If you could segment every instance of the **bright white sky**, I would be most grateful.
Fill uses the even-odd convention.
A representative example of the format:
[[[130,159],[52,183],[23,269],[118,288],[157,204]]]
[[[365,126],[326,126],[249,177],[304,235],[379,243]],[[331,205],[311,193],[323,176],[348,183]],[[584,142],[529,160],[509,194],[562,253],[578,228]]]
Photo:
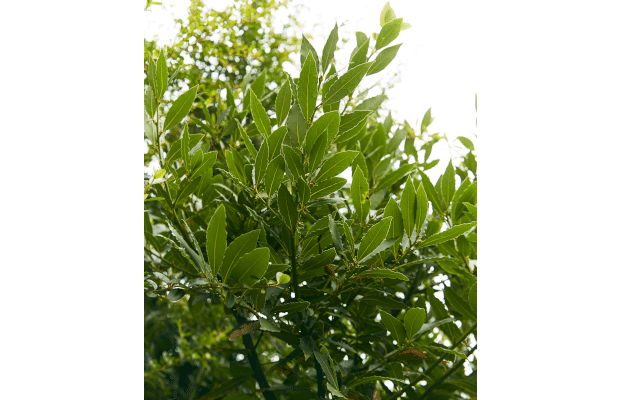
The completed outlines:
[[[460,142],[453,142],[457,136],[465,136],[477,143],[473,135],[476,131],[474,97],[477,92],[477,74],[475,36],[473,27],[476,23],[475,11],[464,2],[442,2],[422,0],[391,0],[390,4],[398,17],[411,24],[411,28],[402,32],[393,44],[403,43],[396,58],[388,68],[363,82],[373,83],[373,79],[388,79],[391,74],[400,72],[400,82],[389,93],[383,108],[391,111],[398,123],[406,119],[417,132],[422,118],[428,107],[432,108],[432,115],[435,119],[429,130],[432,133],[446,134],[450,140],[452,149],[444,142],[435,145],[430,160],[440,158],[441,162],[427,173],[433,182],[445,169],[451,153],[453,157],[460,153]],[[354,32],[359,30],[369,35],[380,30],[379,15],[384,4],[375,0],[317,0],[307,1],[293,0],[290,7],[304,7],[297,17],[314,47],[320,53],[327,37],[335,22],[346,24],[339,28],[339,38],[347,37],[351,40],[341,51],[340,59],[348,59],[355,42]],[[186,18],[189,0],[162,0],[163,6],[152,6],[145,18],[145,37],[149,39],[157,36],[160,43],[170,44],[176,35],[173,22],[174,18]],[[231,3],[231,0],[204,1],[205,5],[220,9]],[[299,59],[285,68],[295,77],[299,72]],[[285,18],[285,13],[277,13],[276,20]]]

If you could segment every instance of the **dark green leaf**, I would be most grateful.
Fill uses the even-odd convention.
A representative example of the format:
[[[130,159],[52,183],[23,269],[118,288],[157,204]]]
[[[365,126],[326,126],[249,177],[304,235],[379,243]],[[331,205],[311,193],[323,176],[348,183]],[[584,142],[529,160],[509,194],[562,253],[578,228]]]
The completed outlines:
[[[282,155],[279,155],[271,161],[267,167],[265,175],[265,190],[269,197],[271,197],[279,187],[281,183],[284,176],[284,165],[285,163]]]
[[[381,310],[380,309],[381,319],[383,324],[391,334],[392,338],[396,340],[399,345],[403,345],[407,341],[407,337],[405,327],[402,322],[397,319],[391,315]]]
[[[287,132],[287,126],[282,126],[274,131],[268,139],[269,153],[269,160],[273,160],[276,156],[280,154],[283,141],[285,136]]]
[[[384,213],[384,217],[392,217],[392,224],[390,225],[390,229],[386,237],[386,240],[397,238],[401,238],[403,234],[404,228],[403,219],[402,214],[396,202],[393,198],[390,198],[385,208]],[[391,248],[393,255],[396,256],[400,247],[398,240]]]
[[[414,239],[412,236],[415,229],[416,213],[415,203],[416,199],[416,193],[412,180],[408,179],[402,192],[401,197],[400,208],[402,213],[403,221],[403,226],[405,231],[410,239],[410,241]]]
[[[381,221],[373,226],[362,239],[357,254],[357,259],[361,262],[377,248],[385,239],[389,230],[392,219],[391,217],[384,217]]]
[[[443,232],[433,235],[426,239],[416,246],[417,249],[439,244],[455,238],[463,234],[468,231],[472,228],[477,225],[476,221],[471,223],[457,225]]]
[[[298,103],[295,103],[292,108],[288,117],[287,122],[288,134],[291,141],[294,147],[301,147],[305,138],[307,129],[307,124],[300,106]]]
[[[162,97],[166,90],[168,85],[168,75],[165,54],[162,50],[157,61],[157,98],[162,98]]]
[[[178,97],[167,112],[164,124],[163,131],[165,131],[176,125],[180,123],[190,110],[196,96],[198,88],[198,86],[196,85]]]
[[[417,233],[421,232],[422,228],[427,217],[428,209],[428,200],[422,183],[418,187],[416,195],[415,225]]]
[[[396,279],[404,281],[408,281],[409,279],[408,277],[398,272],[386,269],[372,269],[374,270],[365,271],[359,274],[358,277],[386,278],[387,279]]]
[[[421,328],[423,325],[426,317],[426,313],[425,309],[419,308],[412,308],[405,314],[404,321],[405,329],[406,327],[407,337],[411,339]]]
[[[307,308],[311,304],[306,301],[291,301],[289,302],[281,303],[275,306],[271,311],[271,313],[294,313],[302,310]]]
[[[317,182],[333,177],[341,173],[348,167],[349,167],[353,159],[357,156],[358,152],[356,151],[346,151],[337,153],[325,161],[318,173],[315,180]]]
[[[292,196],[289,192],[285,185],[281,185],[278,194],[278,205],[280,213],[288,228],[293,232],[295,231],[297,223],[298,217],[298,213],[296,204]]]
[[[256,156],[256,159],[254,167],[255,185],[257,186],[262,181],[265,176],[269,160],[269,149],[267,140],[263,142]]]
[[[280,90],[276,98],[276,105],[277,125],[281,127],[286,119],[290,110],[291,106],[292,91],[291,90],[290,82],[287,80]]]
[[[176,288],[169,291],[167,296],[168,300],[172,302],[176,302],[183,298],[185,291],[181,289]]]
[[[351,197],[356,211],[360,218],[360,223],[363,224],[369,211],[369,201],[368,194],[369,188],[368,183],[364,174],[360,168],[357,168],[353,176],[351,187]]]
[[[318,168],[322,161],[324,156],[327,149],[327,132],[323,132],[317,139],[314,143],[310,152],[308,159],[308,172],[311,174]]]
[[[259,131],[265,139],[269,137],[271,133],[271,123],[269,118],[263,106],[255,93],[254,93],[251,88],[249,92],[250,96],[250,106],[253,118]]]
[[[338,252],[342,253],[344,250],[341,237],[338,228],[331,215],[328,215],[328,220],[329,224],[328,224],[334,246]]]
[[[223,282],[227,281],[238,260],[247,253],[255,249],[260,231],[259,229],[252,231],[244,234],[238,237],[226,248],[223,259],[222,266],[220,270],[220,274]]]
[[[322,53],[322,57],[321,59],[323,72],[327,71],[328,66],[332,60],[337,46],[338,38],[338,27],[336,23],[331,32],[323,49]]]
[[[300,154],[295,150],[289,146],[283,144],[283,151],[285,163],[288,168],[293,175],[292,177],[294,181],[298,179],[305,174],[304,173]]]
[[[311,118],[314,112],[318,95],[318,77],[314,57],[310,54],[306,59],[301,72],[298,85],[298,103],[307,122],[311,122]]]
[[[145,110],[152,119],[155,114],[157,107],[157,103],[155,99],[153,90],[150,84],[147,88],[144,99]]]
[[[336,177],[327,179],[320,182],[315,186],[311,187],[311,198],[318,198],[326,196],[340,189],[346,184],[347,180],[345,178]]]
[[[240,258],[230,273],[231,281],[247,285],[252,285],[264,275],[267,270],[269,259],[269,250],[266,248],[258,248],[251,251]]]
[[[226,211],[223,204],[217,208],[210,221],[206,233],[207,241],[206,245],[209,262],[214,276],[216,276],[221,267],[227,245],[226,239],[227,235],[226,218]]]

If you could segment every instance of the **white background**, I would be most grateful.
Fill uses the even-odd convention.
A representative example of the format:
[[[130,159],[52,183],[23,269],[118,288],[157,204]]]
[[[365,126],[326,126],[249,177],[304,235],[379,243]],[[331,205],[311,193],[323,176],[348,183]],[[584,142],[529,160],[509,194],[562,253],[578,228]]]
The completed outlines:
[[[471,131],[473,92],[478,93],[478,129],[480,234],[479,393],[481,399],[552,399],[613,398],[617,370],[617,283],[620,267],[615,251],[618,247],[617,173],[620,97],[617,9],[612,1],[445,2],[392,1],[396,13],[414,26],[400,37],[411,53],[407,85],[391,94],[391,105],[412,123],[433,106],[434,129],[454,136]],[[142,91],[144,2],[36,1],[7,3],[0,14],[3,83],[0,100],[3,183],[0,198],[2,222],[1,358],[0,382],[5,398],[60,397],[70,399],[138,398],[143,392],[142,198]],[[306,5],[327,15],[348,12],[350,25],[379,14],[383,3],[314,0]]]

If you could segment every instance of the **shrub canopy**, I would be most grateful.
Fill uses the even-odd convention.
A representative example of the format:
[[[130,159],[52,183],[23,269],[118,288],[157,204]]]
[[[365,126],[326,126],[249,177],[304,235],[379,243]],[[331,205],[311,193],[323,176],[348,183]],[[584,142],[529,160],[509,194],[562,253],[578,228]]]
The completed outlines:
[[[468,153],[450,164],[434,184],[425,173],[439,162],[429,157],[440,137],[427,131],[433,120],[429,109],[418,128],[394,121],[382,108],[385,95],[368,98],[358,87],[366,76],[381,72],[397,55],[400,45],[394,43],[405,24],[387,4],[380,16],[379,32],[368,36],[358,31],[357,44],[345,69],[337,72],[333,61],[339,40],[337,24],[319,51],[304,37],[301,44],[301,72],[294,78],[280,71],[286,53],[257,73],[206,75],[198,62],[184,73],[187,91],[169,73],[182,52],[146,49],[145,138],[149,148],[145,161],[158,169],[145,177],[144,203],[145,243],[145,392],[147,398],[206,399],[314,399],[318,398],[395,399],[399,397],[434,399],[476,397],[476,342],[476,262],[477,177],[473,142],[460,138]],[[196,60],[210,58],[230,50],[225,44],[196,50]],[[173,93],[174,101],[166,101],[165,92]],[[350,168],[351,180],[343,177]]]

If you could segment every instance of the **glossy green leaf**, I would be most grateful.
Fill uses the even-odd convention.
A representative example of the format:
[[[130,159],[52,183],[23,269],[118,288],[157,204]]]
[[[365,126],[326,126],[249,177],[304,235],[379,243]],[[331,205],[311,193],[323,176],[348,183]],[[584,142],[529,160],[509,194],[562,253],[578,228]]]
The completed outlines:
[[[470,305],[464,300],[459,297],[451,288],[444,288],[444,294],[445,298],[450,308],[458,312],[465,317],[469,319],[475,321],[476,319],[476,313],[472,309]]]
[[[327,132],[323,132],[317,139],[314,143],[310,152],[308,159],[308,171],[311,175],[320,165],[327,149]]]
[[[369,206],[370,201],[368,196],[369,188],[367,180],[360,168],[357,168],[353,175],[351,187],[351,196],[356,212],[360,218],[360,223],[363,224],[369,211],[370,205]]]
[[[260,233],[260,229],[257,229],[237,237],[226,249],[224,255],[220,273],[223,282],[227,282],[230,276],[232,271],[240,258],[256,248],[258,238]]]
[[[419,308],[413,308],[408,310],[404,318],[404,323],[406,330],[408,338],[412,339],[415,334],[420,330],[424,323],[426,317],[426,313],[425,309]]]
[[[357,156],[358,152],[356,151],[346,151],[337,153],[325,161],[314,180],[318,182],[335,176],[343,172],[349,166],[353,159]]]
[[[340,114],[336,111],[331,111],[326,113],[314,121],[307,133],[305,146],[306,152],[310,152],[319,136],[326,132],[327,135],[327,145],[331,143],[338,133],[340,121]]]
[[[372,75],[382,71],[389,65],[396,56],[400,47],[403,44],[399,44],[384,49],[378,54],[368,72],[367,75]]]
[[[206,234],[207,238],[207,242],[206,244],[208,259],[214,276],[216,276],[220,269],[224,258],[224,254],[227,246],[226,236],[227,238],[226,211],[223,204],[217,208],[208,225]]]
[[[341,237],[337,226],[335,223],[330,213],[330,215],[328,215],[328,225],[334,246],[338,252],[342,253],[344,250]]]
[[[382,323],[391,334],[392,338],[396,340],[399,345],[403,345],[407,341],[407,337],[405,327],[402,322],[397,319],[391,315],[381,310],[380,309],[381,319]]]
[[[404,281],[408,281],[409,279],[408,277],[401,273],[387,269],[372,269],[374,270],[365,271],[359,274],[358,277],[386,278],[387,279],[396,279]]]
[[[294,149],[287,145],[283,145],[283,151],[285,163],[288,168],[293,175],[293,180],[297,180],[304,175],[304,172],[300,154]]]
[[[323,72],[326,72],[329,65],[334,57],[334,53],[336,49],[338,40],[338,26],[336,23],[333,29],[332,29],[324,47],[322,52],[322,56],[321,60]]]
[[[257,281],[264,275],[267,270],[269,259],[269,250],[266,248],[258,248],[253,250],[241,257],[239,259],[230,273],[231,281],[237,284],[253,285]]]
[[[292,196],[289,192],[285,185],[281,185],[278,194],[278,205],[280,213],[287,227],[293,232],[295,231],[298,219],[298,213],[296,204]]]
[[[454,168],[451,161],[450,161],[442,178],[441,188],[442,190],[442,195],[444,200],[444,204],[448,205],[452,200],[455,190],[455,173]]]
[[[393,185],[401,179],[412,172],[415,168],[415,164],[407,164],[400,166],[397,170],[389,172],[384,178],[383,177],[377,186],[376,185],[375,192],[389,187]]]
[[[356,260],[363,260],[375,250],[385,239],[389,230],[392,219],[391,217],[385,217],[379,222],[371,227],[362,239],[357,252]]]
[[[416,239],[412,237],[412,236],[416,226],[416,209],[415,205],[416,197],[416,193],[412,180],[408,179],[402,192],[401,197],[400,207],[402,215],[403,221],[403,226],[405,231],[410,240]]]
[[[339,129],[339,135],[342,135],[358,126],[364,121],[365,121],[367,116],[373,112],[371,111],[364,110],[360,111],[355,111],[351,113],[345,115],[341,117]]]
[[[434,185],[433,185],[428,177],[424,173],[420,171],[420,173],[422,180],[423,187],[428,200],[430,200],[433,207],[433,211],[437,213],[437,214],[441,214],[442,212],[441,202],[439,198],[439,195],[435,189]]]
[[[176,302],[182,299],[185,293],[186,292],[182,289],[176,288],[168,292],[167,297],[167,299],[171,302]]]
[[[384,213],[384,217],[392,217],[392,223],[388,232],[386,239],[387,240],[395,238],[401,238],[404,231],[404,227],[402,213],[394,199],[390,198],[385,208]],[[400,247],[398,240],[392,247],[391,250],[393,255],[396,256]]]
[[[198,88],[198,86],[196,85],[178,97],[167,112],[164,124],[163,131],[165,131],[176,125],[180,123],[183,119],[189,112],[196,96]]]
[[[255,185],[258,186],[262,181],[264,179],[269,161],[269,147],[267,141],[263,141],[263,142],[257,154],[254,167]]]
[[[477,224],[475,221],[471,223],[457,225],[443,232],[438,233],[429,237],[416,246],[418,249],[430,246],[439,244],[455,238],[463,234],[473,228]]]
[[[287,127],[283,126],[275,130],[268,139],[269,153],[269,160],[273,160],[276,156],[280,154],[283,141],[285,136],[287,132]]]
[[[316,102],[318,95],[318,77],[314,58],[311,53],[310,53],[306,59],[301,72],[298,85],[298,91],[297,96],[299,104],[306,121],[310,122],[316,106]]]
[[[470,214],[473,216],[474,220],[477,220],[477,206],[471,204],[467,202],[463,203],[467,208]]]
[[[376,40],[375,49],[380,49],[386,46],[392,42],[399,34],[401,30],[403,19],[399,18],[391,21],[385,24],[382,28]]]
[[[307,129],[307,124],[300,106],[298,103],[295,103],[292,108],[288,117],[287,122],[288,134],[291,141],[294,147],[301,147],[304,141],[306,135]]]
[[[299,177],[297,180],[297,186],[296,184],[298,196],[298,202],[302,207],[306,204],[307,204],[310,199],[311,192],[310,188],[308,184],[304,179],[303,177]]]
[[[316,359],[318,361],[329,384],[331,384],[334,388],[339,389],[338,383],[335,370],[333,366],[333,362],[329,356],[327,350],[323,347],[320,352],[316,350],[313,351]]]
[[[428,209],[428,200],[422,183],[417,188],[415,207],[415,227],[418,234],[421,232],[422,228],[427,217]]]
[[[149,85],[147,88],[144,99],[144,103],[145,109],[148,115],[152,118],[154,117],[157,108],[157,104],[152,87]]]
[[[172,145],[166,156],[165,164],[169,164],[173,162],[182,156],[181,149],[182,140],[176,140]],[[199,134],[189,134],[189,144],[188,146],[190,149],[195,147],[205,135]]]
[[[396,15],[394,11],[391,7],[388,1],[384,6],[380,14],[380,26],[382,27],[386,24],[395,19],[396,19]]]
[[[321,268],[331,263],[334,261],[336,254],[335,248],[331,248],[319,254],[312,256],[307,259],[303,261],[302,267],[303,271],[314,270],[312,269]]]
[[[302,36],[301,53],[300,60],[302,65],[304,65],[306,61],[309,54],[313,54],[312,55],[315,61],[315,65],[317,76],[320,72],[320,59],[316,51],[312,45],[303,34]]]
[[[369,62],[357,66],[351,69],[344,74],[336,81],[331,86],[328,92],[323,98],[323,104],[328,105],[337,102],[352,93],[366,74],[373,62]]]
[[[267,167],[265,175],[265,190],[269,197],[273,195],[279,187],[281,183],[284,176],[284,160],[282,156],[283,155],[279,155],[271,161]]]
[[[157,98],[161,99],[167,88],[168,84],[168,75],[165,54],[162,50],[157,61],[157,69],[156,73],[157,85],[157,94],[156,92]]]
[[[320,198],[328,195],[340,189],[346,184],[347,180],[345,178],[336,177],[327,179],[321,181],[316,185],[311,188],[311,198]]]
[[[475,282],[472,286],[469,292],[468,297],[468,301],[474,312],[477,312],[477,282]]]
[[[250,139],[247,133],[243,127],[241,125],[238,120],[235,120],[237,124],[237,127],[238,131],[243,139],[246,147],[254,159],[256,158],[257,152],[252,141]]]
[[[355,48],[351,56],[351,59],[349,63],[349,69],[353,68],[358,65],[365,63],[367,60],[367,56],[369,47],[370,39],[365,40],[360,46]]]
[[[288,115],[291,108],[292,91],[291,90],[290,82],[287,79],[285,83],[281,88],[276,98],[276,119],[277,125],[281,127],[286,119]]]
[[[250,97],[250,107],[252,114],[254,120],[257,128],[264,138],[268,138],[271,133],[271,123],[269,118],[263,106],[255,93],[250,89],[249,93]]]

